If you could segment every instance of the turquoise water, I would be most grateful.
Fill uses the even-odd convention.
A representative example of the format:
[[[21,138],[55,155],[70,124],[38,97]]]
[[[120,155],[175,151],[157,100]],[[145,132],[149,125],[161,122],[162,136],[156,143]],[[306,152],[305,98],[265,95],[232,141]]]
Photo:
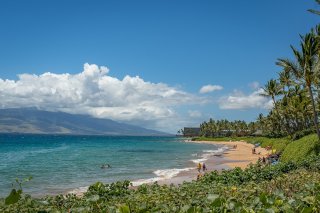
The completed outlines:
[[[118,137],[96,136],[76,136],[20,135],[0,135],[0,197],[7,195],[11,188],[11,184],[16,178],[23,179],[32,175],[32,180],[23,186],[24,191],[33,195],[37,196],[45,194],[54,194],[61,193],[87,186],[98,181],[108,183],[120,180],[152,180],[159,177],[164,178],[173,176],[182,169],[189,168],[194,165],[191,160],[196,162],[203,154],[217,149],[215,145],[204,144],[184,143],[182,138],[168,137]],[[106,163],[110,164],[112,168],[100,169],[101,165]]]

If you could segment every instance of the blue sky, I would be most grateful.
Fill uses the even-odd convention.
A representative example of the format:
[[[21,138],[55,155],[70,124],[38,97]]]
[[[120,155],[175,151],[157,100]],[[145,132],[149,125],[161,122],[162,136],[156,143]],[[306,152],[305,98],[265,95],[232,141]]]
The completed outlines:
[[[2,104],[2,107],[29,106],[33,104],[25,101],[29,95],[37,95],[26,82],[18,84],[22,80],[17,76],[23,73],[39,76],[46,72],[62,75],[66,73],[76,75],[84,71],[84,64],[106,66],[110,70],[105,74],[121,81],[127,75],[133,78],[138,75],[144,84],[148,82],[157,85],[162,82],[167,87],[158,90],[165,91],[176,90],[181,96],[163,96],[159,101],[168,103],[158,109],[151,108],[158,103],[148,106],[149,100],[143,100],[143,95],[152,98],[156,94],[142,95],[136,101],[145,103],[133,113],[123,109],[133,107],[123,104],[111,106],[121,108],[123,114],[131,113],[130,117],[117,116],[117,112],[108,110],[102,111],[103,103],[99,105],[99,112],[93,109],[93,104],[86,105],[79,113],[87,113],[97,116],[110,117],[118,120],[173,132],[185,125],[195,125],[209,117],[220,118],[254,120],[260,111],[266,113],[268,102],[262,99],[246,101],[246,98],[256,98],[255,92],[269,79],[275,77],[279,69],[275,64],[275,60],[280,57],[291,57],[290,43],[297,47],[299,40],[299,34],[304,34],[319,22],[319,17],[306,11],[311,8],[319,8],[313,0],[226,1],[172,1],[167,0],[125,1],[83,1],[79,0],[59,1],[34,1],[5,0],[0,2],[0,24],[1,28],[0,45],[0,78],[3,79],[2,86],[6,90],[19,87],[14,94],[0,92],[1,97],[16,96],[15,100]],[[50,104],[42,104],[52,100],[33,101],[37,107],[52,110],[72,111],[72,104],[60,107],[56,99]],[[220,85],[224,89],[200,94],[199,89],[205,85]],[[229,99],[241,102],[254,103],[240,107],[227,107]],[[24,86],[29,93],[22,100],[17,94]],[[10,88],[4,79],[14,80],[15,84]],[[149,110],[156,113],[145,115],[138,112]],[[107,106],[116,97],[108,97]],[[100,68],[95,67],[87,68],[92,71]],[[158,113],[163,110],[169,113]],[[80,101],[88,100],[82,97]],[[172,123],[171,127],[165,124]],[[128,102],[132,100],[124,98]],[[57,96],[55,92],[52,96]]]

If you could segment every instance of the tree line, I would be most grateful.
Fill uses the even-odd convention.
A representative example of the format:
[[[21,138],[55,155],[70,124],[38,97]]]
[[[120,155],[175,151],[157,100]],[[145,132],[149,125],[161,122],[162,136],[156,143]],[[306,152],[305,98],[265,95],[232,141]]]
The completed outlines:
[[[203,122],[200,126],[200,132],[201,136],[208,137],[223,137],[238,136],[238,137],[242,136],[246,136],[254,134],[259,128],[258,123],[256,122],[252,122],[248,123],[244,121],[238,120],[233,121],[229,121],[225,119],[219,120],[215,120],[211,119],[207,122]]]

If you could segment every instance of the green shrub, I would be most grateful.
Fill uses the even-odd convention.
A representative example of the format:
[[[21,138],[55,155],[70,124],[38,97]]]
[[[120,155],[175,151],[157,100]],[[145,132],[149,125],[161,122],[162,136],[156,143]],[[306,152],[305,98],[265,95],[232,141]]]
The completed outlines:
[[[292,135],[292,140],[297,140],[301,138],[310,134],[315,133],[315,130],[311,129],[307,129],[294,133],[293,137]]]
[[[260,143],[261,147],[265,147],[270,146],[278,152],[282,152],[288,144],[290,142],[288,138],[276,138],[258,137],[250,137],[252,138],[248,138],[242,139],[249,143],[256,144],[256,143]]]
[[[316,155],[319,151],[319,143],[318,138],[316,134],[311,134],[313,135],[306,136],[298,140],[294,141],[287,145],[281,157],[281,161],[286,162],[292,161],[297,162],[302,160],[309,156]]]

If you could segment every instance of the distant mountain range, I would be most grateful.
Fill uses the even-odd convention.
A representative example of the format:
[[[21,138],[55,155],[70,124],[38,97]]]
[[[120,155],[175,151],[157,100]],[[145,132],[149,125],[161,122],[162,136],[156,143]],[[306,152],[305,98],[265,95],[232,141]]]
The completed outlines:
[[[169,134],[132,125],[121,123],[108,119],[102,119],[96,118],[86,115],[77,115],[60,112],[53,112],[38,110],[35,108],[16,108],[12,109],[0,109],[0,133],[19,133],[42,134],[63,134],[86,135],[110,135],[141,136],[168,136]]]

